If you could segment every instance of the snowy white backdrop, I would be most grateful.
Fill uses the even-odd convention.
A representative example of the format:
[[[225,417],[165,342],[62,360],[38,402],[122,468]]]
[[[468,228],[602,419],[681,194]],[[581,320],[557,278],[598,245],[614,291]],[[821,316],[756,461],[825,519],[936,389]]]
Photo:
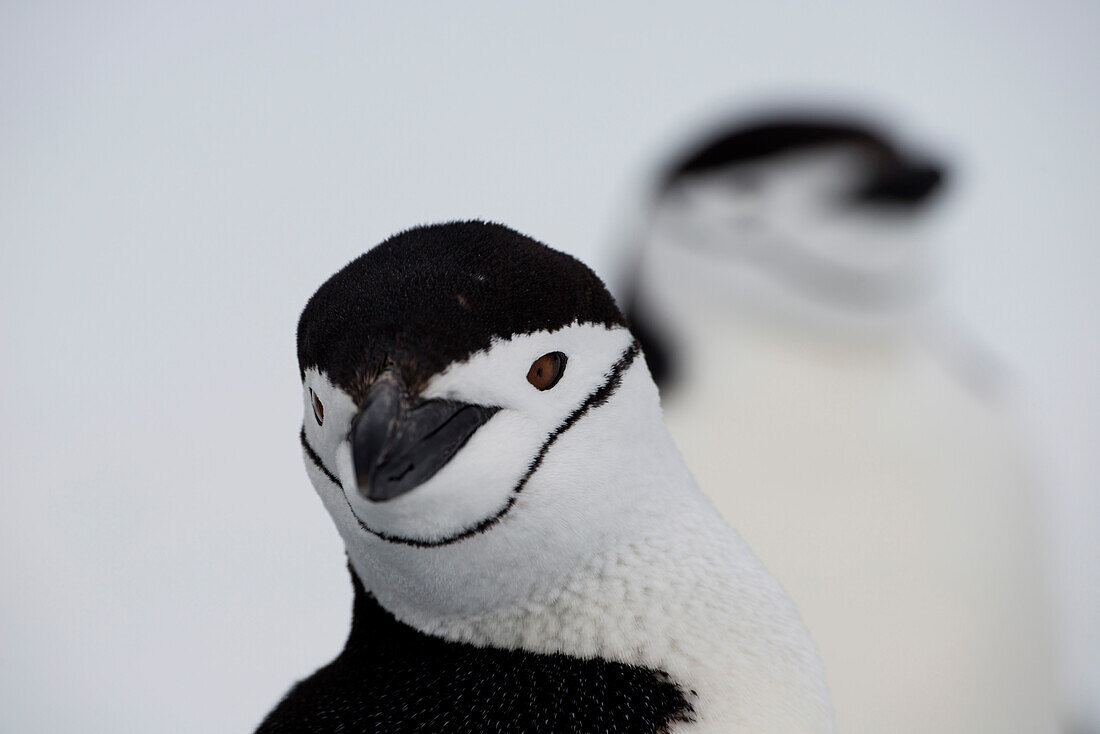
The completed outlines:
[[[718,112],[773,99],[816,99],[878,111],[953,160],[957,174],[943,218],[947,297],[967,324],[1000,355],[1021,386],[1020,407],[1038,459],[1067,695],[1082,709],[1100,700],[1100,504],[1099,251],[1100,7],[1091,2],[885,4],[866,0],[842,3],[608,3],[599,5],[260,3],[5,3],[0,9],[0,374],[7,389],[0,403],[0,730],[26,732],[235,732],[251,730],[288,684],[337,652],[346,633],[350,598],[340,543],[303,473],[296,438],[300,407],[293,341],[297,313],[317,283],[366,247],[413,223],[463,217],[496,218],[606,270],[618,212],[657,152]]]

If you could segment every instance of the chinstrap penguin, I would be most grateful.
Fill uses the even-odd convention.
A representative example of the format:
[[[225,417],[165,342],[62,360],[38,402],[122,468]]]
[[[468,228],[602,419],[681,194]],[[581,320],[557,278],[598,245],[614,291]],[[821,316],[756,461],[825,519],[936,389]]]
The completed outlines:
[[[1028,460],[1001,401],[1003,376],[937,298],[937,243],[927,230],[947,177],[942,162],[855,116],[810,110],[737,119],[688,147],[656,173],[638,213],[621,290],[628,318],[660,383],[667,425],[701,486],[791,594],[825,659],[839,730],[851,734],[1051,732],[1049,641],[1042,604],[1043,579]]]
[[[301,442],[308,474],[344,541],[355,588],[352,630],[342,655],[293,688],[259,727],[259,732],[666,732],[670,734],[833,731],[831,707],[817,650],[785,592],[697,488],[663,425],[656,386],[613,298],[586,265],[503,226],[475,221],[414,228],[384,241],[334,275],[310,298],[298,325],[298,349],[304,411]]]

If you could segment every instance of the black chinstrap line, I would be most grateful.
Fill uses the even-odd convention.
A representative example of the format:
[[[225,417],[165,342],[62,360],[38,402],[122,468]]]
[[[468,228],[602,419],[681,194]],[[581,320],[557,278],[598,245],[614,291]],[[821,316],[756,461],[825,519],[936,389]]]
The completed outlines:
[[[424,548],[438,547],[452,544],[481,533],[497,523],[508,513],[531,478],[540,466],[549,450],[559,437],[573,426],[589,411],[606,403],[621,385],[623,375],[633,362],[640,350],[638,342],[634,340],[610,370],[604,383],[591,393],[580,406],[563,421],[545,441],[526,471],[512,490],[505,504],[498,512],[475,525],[455,535],[435,540],[418,540],[389,535],[370,528],[357,515],[351,505],[341,483],[333,473],[327,469],[306,438],[304,425],[300,434],[300,440],[309,458],[328,479],[339,487],[352,515],[363,530],[388,542]]]
[[[307,440],[304,424],[300,431],[300,441],[308,457],[321,472],[333,483],[342,487],[341,483],[334,473],[329,470],[323,463],[321,459]]]

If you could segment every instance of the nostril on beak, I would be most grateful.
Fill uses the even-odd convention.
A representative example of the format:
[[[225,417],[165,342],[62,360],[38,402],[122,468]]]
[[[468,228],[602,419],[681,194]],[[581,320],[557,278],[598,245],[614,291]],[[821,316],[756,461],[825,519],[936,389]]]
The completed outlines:
[[[388,477],[390,481],[400,481],[411,472],[415,469],[415,465],[411,462],[404,465],[404,468],[400,472],[392,473]]]

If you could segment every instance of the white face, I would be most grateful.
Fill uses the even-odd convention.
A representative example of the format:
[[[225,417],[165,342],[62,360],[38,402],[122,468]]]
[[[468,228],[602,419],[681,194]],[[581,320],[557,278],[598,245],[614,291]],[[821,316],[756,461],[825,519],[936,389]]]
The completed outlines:
[[[604,384],[634,341],[628,330],[588,324],[496,340],[490,348],[452,365],[429,381],[419,398],[448,400],[500,408],[437,473],[412,490],[386,501],[367,500],[357,489],[349,432],[358,410],[353,400],[315,369],[306,371],[303,387],[305,439],[337,484],[306,455],[307,470],[344,538],[353,563],[368,589],[397,606],[416,607],[488,603],[473,597],[502,598],[512,590],[495,583],[487,585],[482,575],[504,573],[497,567],[503,556],[512,568],[525,559],[540,573],[553,572],[546,559],[567,563],[573,554],[582,553],[589,539],[607,533],[599,516],[561,528],[538,526],[550,517],[568,518],[570,511],[583,511],[584,507],[553,507],[556,501],[577,504],[578,495],[566,491],[549,496],[542,491],[545,474],[575,473],[601,460],[599,440],[582,446],[564,437],[588,430],[587,422],[615,417],[619,409],[618,393],[605,404],[574,416]],[[533,362],[553,351],[568,357],[560,379],[549,389],[539,390],[527,378]],[[652,386],[640,357],[624,373],[638,372]],[[311,393],[323,403],[323,421],[317,421]],[[629,429],[621,437],[630,441]]]
[[[923,278],[930,255],[921,237],[921,219],[898,209],[849,204],[851,195],[865,179],[868,161],[858,150],[845,146],[834,146],[688,177],[663,196],[654,209],[644,247],[653,272],[664,278],[682,280],[677,289],[691,282],[695,290],[710,283],[716,293],[761,287],[859,306],[863,302],[873,305],[876,299],[902,293],[914,277]]]

